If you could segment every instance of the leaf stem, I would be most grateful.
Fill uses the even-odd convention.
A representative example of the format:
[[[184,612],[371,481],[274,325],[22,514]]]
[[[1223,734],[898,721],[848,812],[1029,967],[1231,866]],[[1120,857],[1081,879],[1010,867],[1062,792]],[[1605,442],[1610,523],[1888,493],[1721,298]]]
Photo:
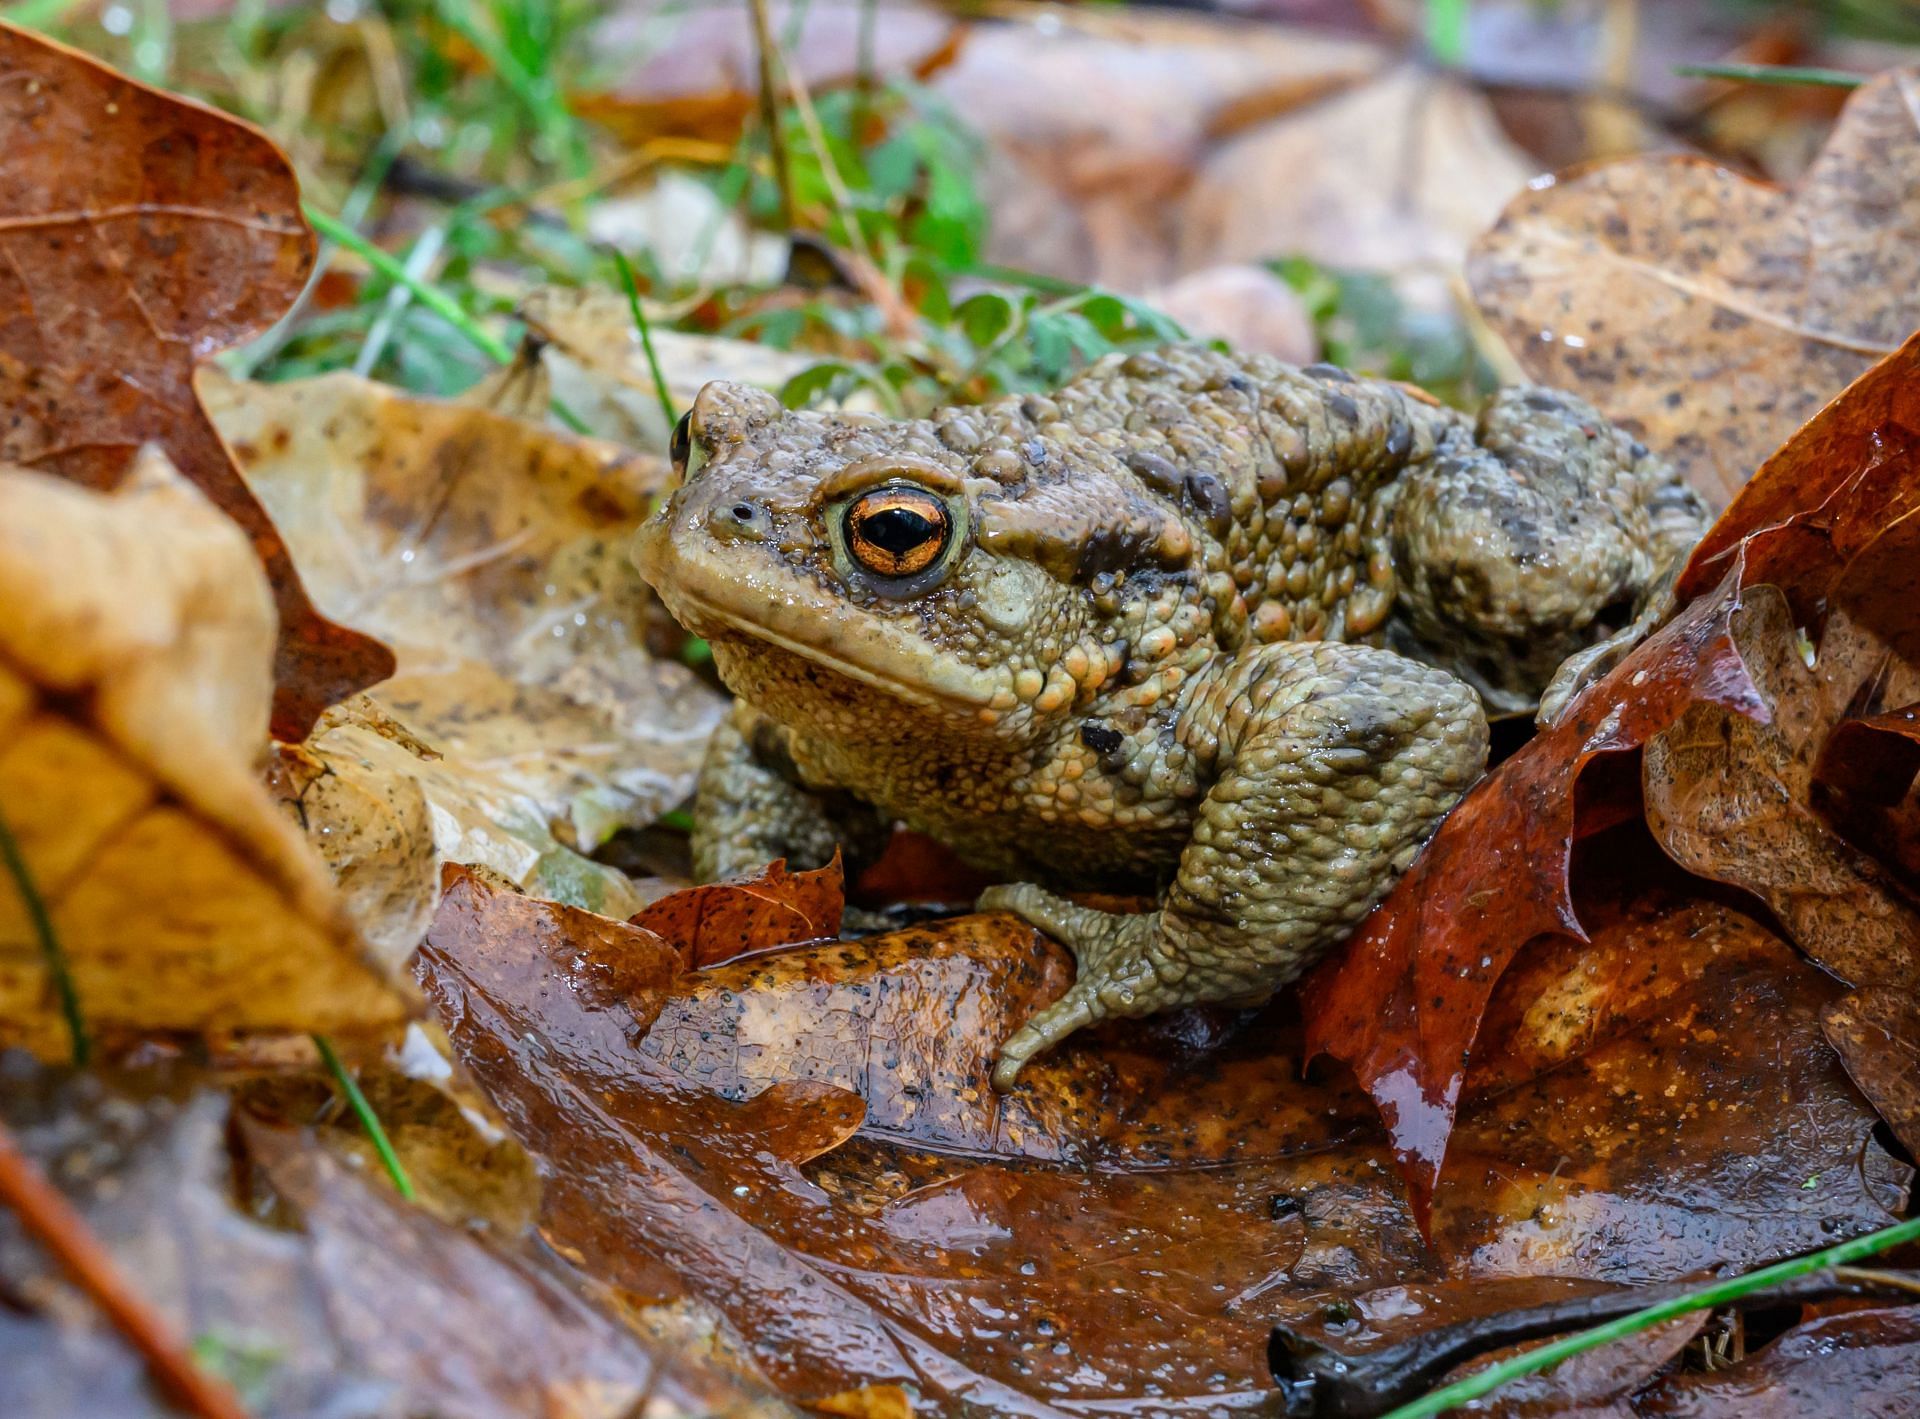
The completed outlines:
[[[14,882],[40,946],[69,1032],[72,1061],[76,1068],[85,1068],[91,1056],[91,1043],[67,960],[49,911],[4,815],[0,811],[0,858]]]
[[[633,321],[641,339],[656,393],[668,430],[673,430],[678,418],[666,380],[651,337],[650,325],[642,307],[634,273],[624,253],[614,247],[611,253],[616,264],[629,305]]]
[[[331,1043],[326,1037],[316,1034],[311,1037],[323,1060],[364,1129],[401,1197],[408,1202],[417,1201],[417,1194],[384,1128],[358,1083],[347,1070]]]
[[[1683,1314],[1713,1308],[1784,1280],[1824,1269],[1839,1267],[1920,1238],[1920,1216],[1820,1250],[1670,1298],[1623,1317],[1518,1354],[1390,1411],[1383,1419],[1427,1419],[1486,1394],[1516,1378],[1546,1370],[1568,1358],[1641,1331]]]
[[[1863,84],[1868,76],[1829,68],[1761,65],[1729,63],[1725,64],[1691,64],[1675,66],[1674,73],[1687,77],[1710,78],[1745,82],[1790,85],[1809,85],[1853,89]]]

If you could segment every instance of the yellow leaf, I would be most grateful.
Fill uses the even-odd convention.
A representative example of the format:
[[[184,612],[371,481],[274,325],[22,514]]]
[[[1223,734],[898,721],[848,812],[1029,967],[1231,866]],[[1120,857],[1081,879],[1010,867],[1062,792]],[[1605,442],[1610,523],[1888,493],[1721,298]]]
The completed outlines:
[[[28,470],[0,467],[0,808],[68,964],[88,1028],[103,1035],[169,1029],[331,1031],[379,1026],[405,1017],[407,996],[385,976],[349,924],[323,865],[255,779],[255,758],[265,746],[276,622],[267,581],[244,536],[156,452],[146,452],[118,493],[104,495]],[[17,882],[0,876],[0,1044],[23,1044],[54,1056],[69,1049],[39,933]]]

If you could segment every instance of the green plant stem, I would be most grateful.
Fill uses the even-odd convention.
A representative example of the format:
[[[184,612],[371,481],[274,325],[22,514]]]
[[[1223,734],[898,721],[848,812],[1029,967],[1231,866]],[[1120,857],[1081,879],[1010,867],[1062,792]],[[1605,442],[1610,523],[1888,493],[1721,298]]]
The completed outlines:
[[[1689,64],[1675,67],[1674,72],[1680,76],[1721,79],[1756,83],[1823,86],[1851,89],[1862,85],[1868,76],[1828,68],[1737,64]]]
[[[780,101],[775,82],[776,59],[766,0],[747,0],[755,34],[758,81],[758,101],[762,126],[766,131],[779,199],[782,230],[791,233],[794,229],[796,215],[793,183],[780,118]]]
[[[615,248],[612,253],[627,297],[633,321],[641,340],[658,400],[669,432],[675,427],[678,418],[669,388],[651,338],[650,325],[642,307],[635,277],[630,264],[622,252]]]
[[[1436,60],[1447,67],[1459,68],[1465,60],[1467,19],[1470,0],[1426,0],[1426,30],[1429,49]]]
[[[0,858],[14,882],[39,942],[69,1032],[72,1059],[75,1067],[86,1067],[91,1054],[91,1043],[67,961],[46,904],[4,816],[0,812]]]
[[[1847,1264],[1920,1238],[1920,1216],[1804,1256],[1794,1258],[1654,1304],[1630,1315],[1523,1352],[1390,1411],[1383,1419],[1428,1419],[1488,1393],[1515,1378],[1545,1370],[1570,1357],[1636,1333],[1683,1314],[1709,1309],[1794,1277]]]
[[[347,1070],[329,1040],[323,1036],[316,1034],[311,1037],[323,1060],[368,1136],[401,1197],[408,1202],[416,1201],[417,1194],[397,1155],[385,1130],[358,1083]]]
[[[483,328],[443,291],[410,272],[390,254],[376,246],[351,227],[306,202],[301,206],[308,222],[325,238],[353,252],[390,280],[408,289],[415,299],[446,321],[467,338],[473,345],[498,363],[511,363],[513,356],[511,348],[497,336]]]

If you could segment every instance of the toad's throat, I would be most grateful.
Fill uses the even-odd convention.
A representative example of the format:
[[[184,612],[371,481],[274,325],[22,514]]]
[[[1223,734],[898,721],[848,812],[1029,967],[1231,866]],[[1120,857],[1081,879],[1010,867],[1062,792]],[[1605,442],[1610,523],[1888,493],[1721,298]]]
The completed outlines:
[[[719,601],[683,586],[675,588],[676,613],[708,633],[715,625],[752,640],[759,641],[878,690],[904,703],[936,708],[985,708],[994,690],[953,662],[932,672],[924,658],[917,661],[911,674],[895,674],[876,664],[846,654],[831,643],[831,632],[823,618],[818,629],[796,619],[791,627],[775,627],[762,617],[745,616]]]

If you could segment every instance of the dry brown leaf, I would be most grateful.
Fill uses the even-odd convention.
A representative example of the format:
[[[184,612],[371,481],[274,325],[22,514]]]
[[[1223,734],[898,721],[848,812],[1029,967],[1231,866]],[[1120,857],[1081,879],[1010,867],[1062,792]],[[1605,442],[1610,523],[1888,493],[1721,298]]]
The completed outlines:
[[[1773,586],[1748,587],[1730,620],[1738,653],[1765,703],[1765,720],[1709,703],[1695,704],[1646,744],[1643,769],[1647,822],[1670,855],[1695,874],[1745,888],[1763,899],[1801,949],[1845,980],[1857,984],[1910,981],[1920,969],[1920,910],[1879,861],[1838,836],[1813,806],[1814,765],[1833,718],[1821,712],[1819,675],[1802,657],[1801,633],[1783,595]]]
[[[114,486],[144,443],[156,442],[195,485],[245,530],[268,572],[278,613],[276,731],[297,738],[326,705],[382,677],[393,663],[383,646],[316,614],[282,540],[242,481],[193,393],[196,363],[269,327],[296,298],[312,263],[313,239],[299,211],[297,181],[285,156],[259,131],[211,108],[135,83],[92,58],[0,23],[0,256],[0,402],[10,413],[0,430],[0,460],[53,472],[94,489]]]
[[[577,96],[574,106],[636,146],[660,135],[688,135],[731,145],[757,105],[757,54],[750,10],[740,5],[682,6],[657,0],[622,0],[595,28],[596,51],[624,56],[639,50],[642,60],[604,92]],[[946,11],[910,0],[864,5],[854,0],[774,0],[768,6],[769,21],[786,65],[815,93],[854,81],[863,71],[863,52],[871,58],[864,71],[882,79],[903,74],[924,78],[949,60],[962,41],[963,27]]]
[[[204,395],[254,486],[300,557],[318,601],[343,621],[374,632],[396,647],[399,669],[367,697],[329,714],[289,769],[291,792],[313,811],[327,805],[330,834],[352,825],[363,864],[378,856],[388,901],[423,888],[410,923],[430,909],[439,863],[406,848],[399,824],[419,819],[404,782],[423,788],[441,860],[484,863],[537,891],[623,915],[639,907],[621,876],[578,857],[620,827],[648,823],[688,794],[721,700],[682,665],[654,659],[641,643],[651,597],[630,563],[627,544],[665,474],[661,462],[474,407],[408,397],[348,375],[262,386],[208,377]]]
[[[254,757],[266,747],[274,634],[272,595],[243,534],[156,453],[147,453],[115,494],[99,494],[26,470],[0,469],[0,804],[69,963],[88,1027],[103,1033],[176,1029],[335,1031],[380,1027],[405,1014],[404,997],[363,949],[319,860],[257,782]],[[0,1041],[62,1054],[68,1046],[35,927],[15,883],[0,875]]]
[[[1695,488],[1724,505],[1761,463],[1831,398],[1920,324],[1920,73],[1901,68],[1881,74],[1852,95],[1827,146],[1806,175],[1789,190],[1758,183],[1697,157],[1644,155],[1534,186],[1515,200],[1476,248],[1469,274],[1478,301],[1534,378],[1579,392],[1683,466]]]

